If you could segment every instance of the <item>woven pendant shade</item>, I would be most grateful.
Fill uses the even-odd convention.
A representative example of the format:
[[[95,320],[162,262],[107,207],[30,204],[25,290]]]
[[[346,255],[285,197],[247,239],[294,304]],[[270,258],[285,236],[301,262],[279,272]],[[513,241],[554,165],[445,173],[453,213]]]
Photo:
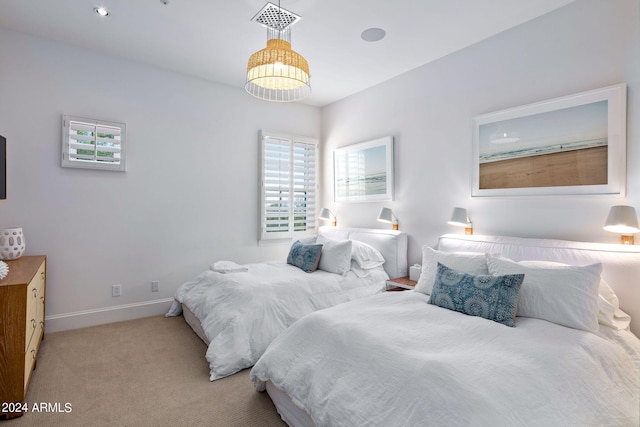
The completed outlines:
[[[298,101],[308,96],[311,91],[309,65],[304,57],[291,49],[289,22],[282,21],[282,17],[286,12],[278,6],[275,14],[276,21],[267,24],[267,47],[251,55],[248,62],[245,88],[248,93],[258,98],[269,101],[284,102]]]
[[[286,102],[300,100],[309,95],[311,90],[310,85],[309,66],[304,57],[292,50],[289,42],[279,39],[272,39],[267,41],[267,47],[255,53],[249,58],[247,70],[247,81],[245,87],[246,91],[252,95],[265,100]]]

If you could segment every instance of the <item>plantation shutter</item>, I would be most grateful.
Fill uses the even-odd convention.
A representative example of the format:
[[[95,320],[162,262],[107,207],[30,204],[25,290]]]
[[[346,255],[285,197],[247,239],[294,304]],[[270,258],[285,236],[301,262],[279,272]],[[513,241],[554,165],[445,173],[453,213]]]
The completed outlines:
[[[315,141],[272,134],[262,134],[262,191],[261,240],[284,239],[290,239],[296,234],[316,230],[316,210],[317,182],[316,178],[317,166],[317,145]]]
[[[88,168],[121,171],[126,171],[124,144],[125,130],[125,124],[70,116],[66,115],[63,118],[63,138],[62,167]]]
[[[294,232],[303,232],[316,229],[317,225],[316,220],[316,194],[317,190],[316,175],[316,144],[312,143],[294,140],[292,157],[293,161],[293,219]]]

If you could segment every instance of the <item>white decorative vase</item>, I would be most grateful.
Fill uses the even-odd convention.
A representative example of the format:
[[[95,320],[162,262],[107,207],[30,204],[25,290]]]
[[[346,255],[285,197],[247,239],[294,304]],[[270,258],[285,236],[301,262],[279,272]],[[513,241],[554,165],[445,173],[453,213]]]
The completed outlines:
[[[0,260],[14,260],[20,258],[24,253],[26,247],[23,232],[21,227],[14,228],[8,228],[0,229]]]

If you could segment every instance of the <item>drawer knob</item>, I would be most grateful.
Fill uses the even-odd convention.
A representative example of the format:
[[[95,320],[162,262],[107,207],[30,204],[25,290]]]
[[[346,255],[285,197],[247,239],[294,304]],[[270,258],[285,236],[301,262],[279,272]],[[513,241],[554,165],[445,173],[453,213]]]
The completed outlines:
[[[35,319],[31,319],[31,321],[33,329],[35,329],[37,324]]]
[[[32,357],[35,361],[36,357],[36,350],[34,349],[31,350]]]
[[[33,297],[36,298],[37,296],[37,292],[38,292],[37,288],[32,288]]]

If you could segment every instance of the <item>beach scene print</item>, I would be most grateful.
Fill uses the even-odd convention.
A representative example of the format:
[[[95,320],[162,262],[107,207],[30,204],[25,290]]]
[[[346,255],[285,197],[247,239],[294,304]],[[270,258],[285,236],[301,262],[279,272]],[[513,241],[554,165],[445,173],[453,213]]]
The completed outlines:
[[[360,150],[337,150],[335,154],[335,168],[336,178],[335,183],[336,199],[363,199],[369,196],[383,196],[387,194],[387,173],[386,168],[387,162],[385,145],[377,146]]]
[[[480,125],[479,130],[479,189],[489,189],[566,186],[597,185],[607,184],[608,174],[608,100]]]

